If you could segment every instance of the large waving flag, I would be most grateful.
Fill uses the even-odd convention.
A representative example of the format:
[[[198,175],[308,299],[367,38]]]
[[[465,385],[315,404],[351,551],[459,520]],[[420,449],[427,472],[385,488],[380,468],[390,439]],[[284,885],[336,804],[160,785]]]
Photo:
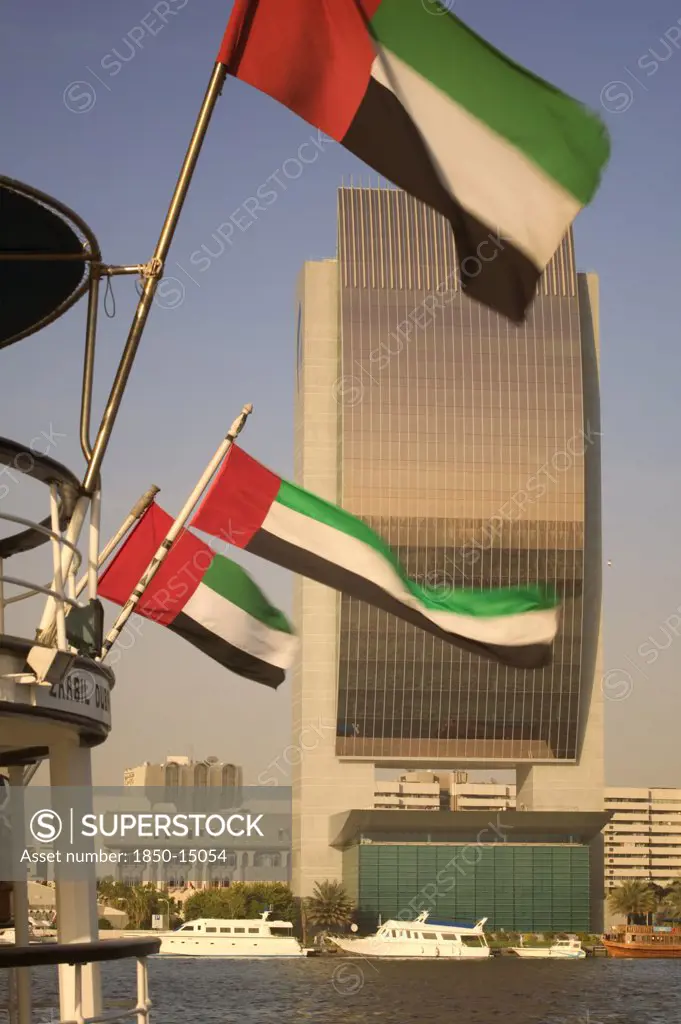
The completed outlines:
[[[423,587],[410,580],[387,544],[358,518],[277,476],[234,445],[228,454],[190,525],[297,573],[375,605],[451,643],[515,668],[538,668],[550,663],[551,645],[558,629],[559,611],[556,597],[537,586],[484,591]]]
[[[603,122],[582,105],[514,62],[483,40],[436,0],[236,0],[218,59],[233,76],[264,92],[343,145],[379,173],[444,216],[453,226],[462,287],[469,295],[516,322],[522,322],[535,293],[538,280],[576,215],[593,198],[609,155],[609,138]]]
[[[238,675],[273,688],[280,686],[296,655],[297,641],[285,616],[270,604],[255,583],[240,566],[217,554],[197,537],[184,529],[174,543],[134,611],[169,628],[226,668]],[[121,606],[125,604],[165,538],[173,522],[172,517],[152,503],[98,582],[99,595]]]

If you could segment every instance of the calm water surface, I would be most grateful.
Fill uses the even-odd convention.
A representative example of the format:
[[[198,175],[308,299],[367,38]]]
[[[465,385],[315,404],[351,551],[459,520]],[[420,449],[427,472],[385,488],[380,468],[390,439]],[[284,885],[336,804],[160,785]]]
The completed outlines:
[[[161,958],[149,960],[153,1024],[266,1024],[313,1021],[323,1024],[383,1024],[518,1024],[681,1024],[681,961],[623,961],[596,958],[576,963],[526,963],[503,957],[480,963],[431,963],[364,961],[352,959],[311,959],[296,961],[248,961],[169,959]],[[134,998],[135,975],[133,961],[102,965],[103,987],[107,1006],[118,1006]],[[57,1020],[56,975],[50,967],[34,971],[34,1024]],[[6,980],[0,973],[0,1008],[6,1005]],[[7,1012],[0,1009],[0,1021],[5,1024]]]

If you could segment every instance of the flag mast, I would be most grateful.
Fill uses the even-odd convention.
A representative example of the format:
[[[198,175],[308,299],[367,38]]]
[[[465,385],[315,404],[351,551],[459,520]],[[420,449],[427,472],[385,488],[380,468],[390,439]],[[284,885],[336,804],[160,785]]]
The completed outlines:
[[[184,505],[126,603],[105,638],[99,660],[104,661],[152,580],[170,551],[174,542],[182,531],[219,466],[243,428],[253,408],[251,404],[246,404],[234,422],[192,491]]]
[[[124,521],[99,554],[95,563],[98,570],[107,560],[111,554],[152,503],[161,489],[153,484],[137,501]],[[79,596],[88,584],[89,571],[82,578],[75,587],[75,597]]]
[[[144,283],[135,314],[93,446],[82,485],[82,492],[75,506],[65,536],[62,556],[61,573],[63,580],[68,577],[73,558],[72,546],[77,544],[93,494],[97,487],[102,464],[144,329],[159,282],[162,278],[165,264],[173,238],[194,173],[210,122],[229,70],[236,74],[258,5],[259,0],[247,0],[233,44],[228,48],[226,33],[206,91],[154,253],[150,261],[141,269]],[[56,620],[57,603],[51,596],[46,603],[36,637],[37,641],[48,643]]]

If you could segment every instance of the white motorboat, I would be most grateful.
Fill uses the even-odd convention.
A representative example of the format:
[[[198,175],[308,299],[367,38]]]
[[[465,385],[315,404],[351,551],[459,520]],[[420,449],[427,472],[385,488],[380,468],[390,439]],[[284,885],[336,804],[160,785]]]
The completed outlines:
[[[293,926],[290,922],[269,920],[269,912],[265,911],[257,920],[231,919],[199,919],[186,923],[174,932],[162,933],[159,954],[181,957],[247,957],[251,958],[270,957],[297,957],[306,955],[301,945],[292,933]]]
[[[510,948],[509,952],[521,958],[573,960],[586,958],[586,953],[582,946],[581,941],[574,936],[563,939],[559,939],[549,947],[535,947],[522,945]]]
[[[374,935],[364,938],[333,938],[333,942],[346,952],[368,957],[392,958],[465,959],[486,959],[491,955],[483,929],[488,918],[481,919],[473,926],[429,919],[428,911],[423,911],[415,920],[387,920]]]

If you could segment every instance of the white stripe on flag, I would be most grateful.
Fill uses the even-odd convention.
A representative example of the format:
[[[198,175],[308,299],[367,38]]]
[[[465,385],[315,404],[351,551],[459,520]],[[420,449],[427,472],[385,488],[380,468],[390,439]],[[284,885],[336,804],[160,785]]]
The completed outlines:
[[[581,208],[580,202],[517,148],[388,50],[383,49],[381,57],[375,59],[371,73],[374,79],[396,95],[418,128],[435,164],[443,184],[463,207],[486,225],[500,225],[505,234],[541,271],[553,256],[568,228]],[[494,248],[491,240],[485,252],[479,254],[482,260],[493,259]]]
[[[559,608],[492,617],[467,616],[458,613],[425,609],[405,586],[388,561],[371,546],[354,537],[289,508],[275,501],[270,507],[261,529],[377,585],[406,606],[417,611],[445,631],[481,643],[503,646],[523,646],[531,644],[551,643],[555,638],[558,626]]]
[[[298,639],[295,635],[270,628],[201,582],[193,595],[182,608],[182,612],[221,639],[250,655],[283,670],[291,668],[298,649]]]

